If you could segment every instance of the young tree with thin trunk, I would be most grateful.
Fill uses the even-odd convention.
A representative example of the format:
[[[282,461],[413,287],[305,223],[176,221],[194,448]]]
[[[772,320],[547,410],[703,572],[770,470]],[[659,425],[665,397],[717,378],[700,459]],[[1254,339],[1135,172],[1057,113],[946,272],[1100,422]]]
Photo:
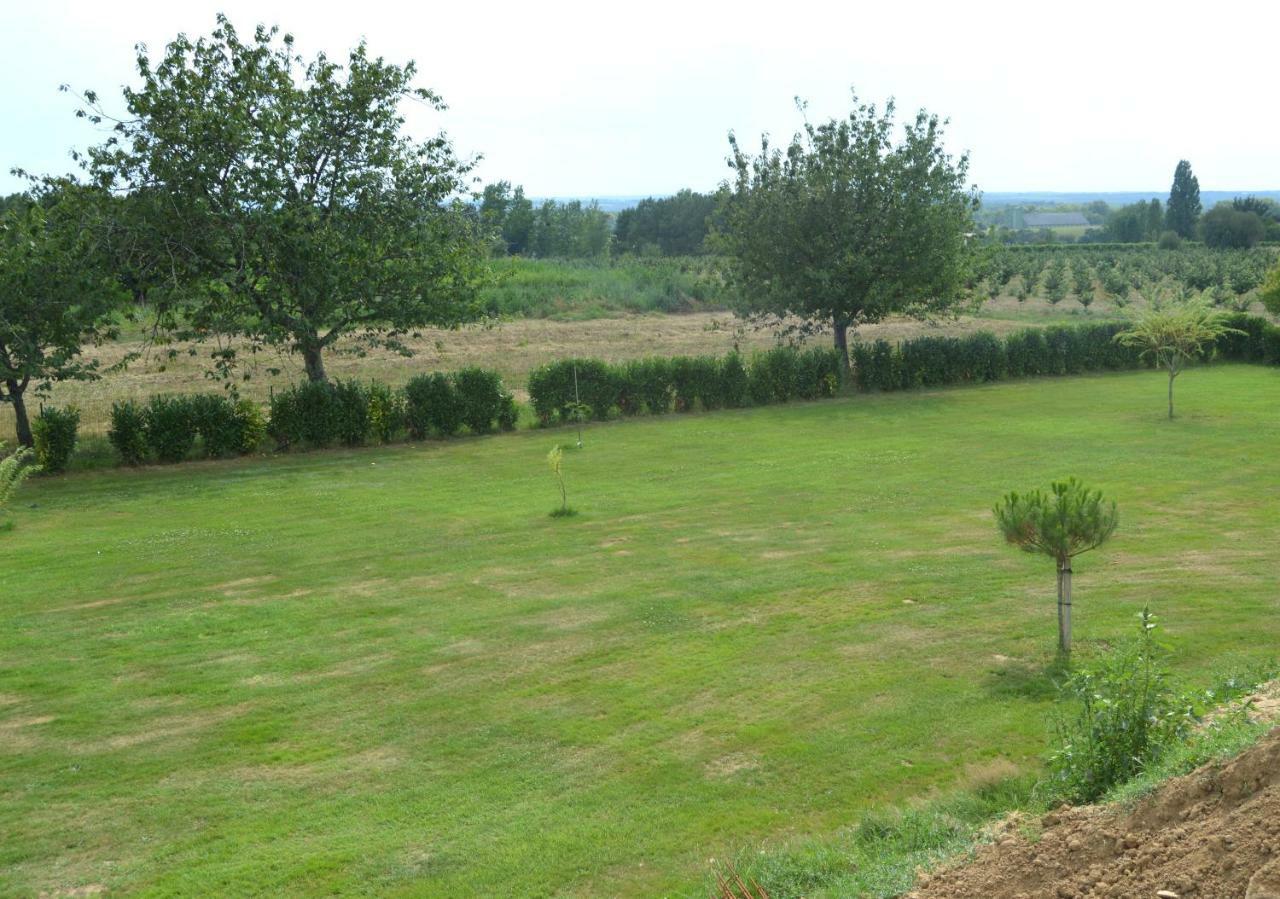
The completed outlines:
[[[220,15],[212,35],[193,40],[181,34],[155,59],[140,45],[137,60],[140,86],[124,90],[128,116],[114,122],[111,138],[82,159],[97,184],[137,201],[120,206],[122,242],[157,263],[140,267],[167,277],[150,291],[178,337],[240,337],[253,348],[268,344],[301,356],[309,380],[325,380],[324,353],[345,335],[407,353],[403,335],[423,326],[456,326],[482,317],[476,290],[484,272],[486,243],[465,196],[471,163],[457,158],[443,133],[420,143],[405,135],[402,106],[411,102],[439,111],[445,105],[433,91],[414,87],[415,65],[395,65],[370,55],[362,42],[341,65],[321,54],[306,62],[294,51],[293,36],[260,26],[246,40]],[[96,123],[112,121],[91,91],[80,114]],[[215,366],[227,375],[235,364],[234,351],[214,352]]]
[[[1073,477],[1065,481],[1054,482],[1047,494],[1039,489],[1026,494],[1011,492],[994,508],[997,526],[1007,542],[1027,552],[1048,556],[1054,560],[1057,574],[1058,627],[1058,649],[1066,656],[1071,650],[1072,558],[1101,546],[1114,533],[1118,520],[1115,502],[1105,503],[1100,491],[1088,489]]]
[[[1226,324],[1228,313],[1214,308],[1203,296],[1184,302],[1153,303],[1132,318],[1128,329],[1115,335],[1115,340],[1124,345],[1138,348],[1144,358],[1150,358],[1168,374],[1168,418],[1174,418],[1174,381],[1188,364],[1211,353],[1217,339],[1229,333],[1242,333]]]
[[[724,185],[711,242],[725,260],[727,279],[741,298],[740,312],[777,323],[799,318],[805,331],[831,328],[835,346],[848,362],[848,329],[900,312],[925,317],[952,310],[963,297],[972,277],[972,258],[966,235],[973,231],[977,194],[967,183],[968,156],[948,156],[943,144],[945,122],[923,110],[896,135],[894,102],[890,101],[881,112],[875,105],[858,103],[846,119],[805,125],[785,150],[774,149],[764,137],[759,156],[749,157],[730,134],[732,182]]]
[[[114,313],[120,311],[126,295],[109,267],[109,260],[96,240],[103,232],[100,219],[103,207],[94,191],[68,183],[48,182],[37,189],[37,196],[9,205],[0,218],[0,403],[13,407],[18,444],[28,448],[34,445],[27,394],[43,395],[56,381],[96,379],[102,372],[97,361],[83,356],[83,347],[118,335]]]

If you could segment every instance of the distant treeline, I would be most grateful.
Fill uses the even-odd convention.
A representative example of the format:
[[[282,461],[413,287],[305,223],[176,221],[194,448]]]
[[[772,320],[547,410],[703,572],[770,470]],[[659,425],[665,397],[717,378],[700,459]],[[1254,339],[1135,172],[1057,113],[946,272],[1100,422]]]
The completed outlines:
[[[591,259],[626,254],[645,256],[690,256],[702,254],[716,205],[715,196],[684,190],[671,197],[645,199],[613,216],[593,202],[544,200],[536,204],[526,196],[523,188],[503,181],[485,186],[477,208],[479,218],[493,236],[495,254],[547,258]]]

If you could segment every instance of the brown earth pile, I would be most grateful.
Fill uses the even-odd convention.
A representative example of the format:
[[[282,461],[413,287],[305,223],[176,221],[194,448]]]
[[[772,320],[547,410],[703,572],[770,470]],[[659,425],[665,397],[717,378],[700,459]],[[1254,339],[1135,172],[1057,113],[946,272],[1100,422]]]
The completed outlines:
[[[1133,807],[1099,806],[1060,809],[1042,817],[1038,834],[1029,836],[1016,820],[1008,823],[1005,833],[966,864],[922,877],[908,899],[1073,899],[1077,897],[1152,897],[1156,899],[1231,899],[1280,899],[1280,726],[1252,748],[1229,762],[1208,765],[1186,776],[1171,780]]]

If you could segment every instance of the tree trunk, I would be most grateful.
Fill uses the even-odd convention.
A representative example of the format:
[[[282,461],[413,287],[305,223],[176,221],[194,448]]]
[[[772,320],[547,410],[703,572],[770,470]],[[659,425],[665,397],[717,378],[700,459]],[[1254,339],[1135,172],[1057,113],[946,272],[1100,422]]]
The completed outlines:
[[[849,324],[847,320],[837,317],[833,317],[834,346],[841,356],[843,365],[846,372],[849,368],[849,363],[848,340],[847,335]]]
[[[1071,582],[1072,574],[1071,563],[1068,559],[1059,563],[1057,578],[1058,600],[1058,622],[1059,636],[1058,640],[1059,652],[1064,655],[1070,655],[1071,639]]]
[[[1176,372],[1170,371],[1168,385],[1168,415],[1169,419],[1174,419],[1174,380],[1176,376]]]
[[[310,340],[302,343],[301,350],[304,360],[305,369],[308,380],[312,382],[322,382],[326,380],[326,374],[322,355],[323,349],[319,340]]]
[[[6,380],[6,385],[9,401],[13,407],[15,415],[17,439],[21,446],[32,447],[34,442],[24,397],[25,385],[15,380]]]

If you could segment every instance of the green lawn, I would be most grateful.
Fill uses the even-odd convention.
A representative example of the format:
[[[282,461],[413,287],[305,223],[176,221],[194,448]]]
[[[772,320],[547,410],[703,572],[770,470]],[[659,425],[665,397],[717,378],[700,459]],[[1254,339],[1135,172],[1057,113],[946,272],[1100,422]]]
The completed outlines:
[[[1207,680],[1210,668],[1272,656],[1279,638],[1280,370],[1230,366],[1191,371],[1178,381],[1179,420],[1164,420],[1164,377],[1143,373],[1026,382],[591,426],[564,466],[576,519],[548,518],[559,497],[543,457],[563,431],[369,450],[86,474],[27,484],[0,544],[0,894],[91,887],[152,894],[701,895],[707,860],[754,841],[831,833],[865,808],[1036,766],[1045,742],[1054,618],[1052,564],[1000,545],[989,512],[999,494],[1073,473],[1118,499],[1122,518],[1114,542],[1076,565],[1078,646],[1129,634],[1143,602],[1155,606],[1187,677]]]

